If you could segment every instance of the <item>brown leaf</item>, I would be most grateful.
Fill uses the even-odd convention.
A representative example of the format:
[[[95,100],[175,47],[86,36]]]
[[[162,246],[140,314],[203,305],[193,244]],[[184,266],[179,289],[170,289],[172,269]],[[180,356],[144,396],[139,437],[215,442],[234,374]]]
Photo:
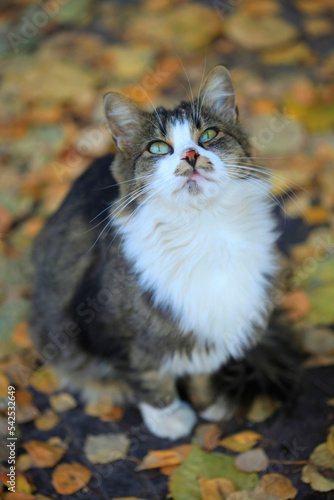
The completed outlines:
[[[0,399],[5,398],[8,396],[8,386],[9,388],[10,383],[9,379],[5,373],[1,372],[0,373]]]
[[[286,477],[279,474],[268,474],[263,476],[261,480],[261,484],[264,488],[265,492],[269,494],[282,500],[294,499],[298,492],[290,480]]]
[[[200,478],[199,482],[201,490],[202,500],[223,500],[227,499],[229,495],[235,491],[235,487],[233,483],[229,480],[225,478],[209,479],[204,478]]]
[[[235,462],[236,467],[240,470],[244,472],[258,472],[263,471],[267,469],[269,465],[269,461],[267,456],[265,452],[264,452],[262,448],[258,448],[256,449],[247,451],[243,453],[236,457]]]
[[[254,447],[262,438],[261,434],[251,430],[247,431],[247,430],[226,437],[221,440],[218,444],[230,450],[237,452],[243,452],[248,450]]]
[[[57,492],[58,493],[64,495],[70,495],[76,492],[84,487],[88,483],[90,479],[92,474],[90,470],[78,463],[73,463],[69,464],[62,464],[56,467],[52,475],[52,483]]]
[[[6,235],[6,234],[10,228],[14,220],[13,217],[9,211],[4,208],[5,207],[0,206],[0,237]]]
[[[292,321],[296,321],[300,320],[305,317],[310,310],[311,306],[310,301],[305,291],[301,289],[298,289],[293,291],[286,293],[281,303],[281,307],[285,310],[288,316]]]
[[[180,465],[185,459],[189,454],[192,451],[193,445],[189,444],[185,444],[171,449],[163,450],[153,450],[148,453],[144,458],[142,462],[137,466],[136,470],[139,471],[163,467],[170,466]]]
[[[50,403],[52,408],[57,412],[63,412],[68,411],[76,407],[77,406],[77,402],[73,396],[71,394],[67,393],[59,393],[54,395],[50,396]]]
[[[205,450],[210,451],[214,449],[219,445],[219,441],[222,431],[220,427],[216,424],[201,424],[196,427],[194,438],[196,443]]]
[[[15,393],[15,397],[16,403],[20,406],[24,406],[32,403],[33,399],[33,395],[30,391],[23,389],[17,389]]]
[[[16,419],[18,423],[25,423],[30,422],[37,418],[38,417],[40,413],[38,409],[35,405],[31,404],[30,404],[22,406],[18,406],[16,414]]]
[[[47,443],[35,440],[32,440],[22,445],[29,454],[33,460],[33,464],[37,467],[46,467],[44,468],[53,467],[63,456],[66,451],[57,446],[51,445]]]

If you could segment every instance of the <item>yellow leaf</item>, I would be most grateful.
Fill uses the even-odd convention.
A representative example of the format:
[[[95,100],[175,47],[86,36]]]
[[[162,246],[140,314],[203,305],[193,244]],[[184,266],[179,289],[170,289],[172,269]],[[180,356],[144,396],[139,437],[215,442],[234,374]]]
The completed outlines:
[[[61,393],[53,395],[50,398],[50,403],[53,409],[57,412],[64,412],[72,409],[76,407],[77,406],[77,402],[74,397],[70,394],[66,393]]]
[[[53,410],[49,409],[46,410],[46,411],[34,420],[34,421],[36,428],[42,431],[47,431],[51,429],[60,422],[60,418],[59,417]]]
[[[243,431],[224,438],[218,443],[222,446],[230,450],[237,452],[243,452],[248,450],[254,447],[262,438],[260,434],[254,431],[251,430],[247,431]]]
[[[84,487],[88,483],[90,479],[92,474],[90,470],[78,463],[73,463],[69,464],[62,464],[58,466],[55,470],[52,475],[52,483],[58,493],[64,495],[70,495],[76,492]]]
[[[6,374],[2,372],[0,372],[0,399],[5,398],[8,396],[8,388],[10,384],[10,382]]]
[[[329,452],[333,455],[334,455],[334,426],[331,426],[329,430],[328,436],[327,437],[327,441],[326,441]],[[333,461],[334,463],[334,458]]]

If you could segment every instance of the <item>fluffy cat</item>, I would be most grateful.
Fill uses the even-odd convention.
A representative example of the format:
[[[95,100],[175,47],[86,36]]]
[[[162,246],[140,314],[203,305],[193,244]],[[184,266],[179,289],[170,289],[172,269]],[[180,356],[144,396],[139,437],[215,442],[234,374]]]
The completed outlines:
[[[78,179],[62,205],[46,224],[36,241],[33,254],[36,268],[31,325],[31,334],[41,354],[74,389],[82,389],[88,398],[111,398],[118,404],[129,401],[137,403],[147,428],[157,436],[175,439],[190,433],[197,419],[196,412],[205,419],[214,420],[232,417],[235,407],[220,386],[219,372],[231,359],[237,359],[259,341],[266,330],[271,307],[270,295],[277,267],[275,248],[276,232],[267,174],[252,166],[249,140],[238,123],[234,89],[229,72],[222,66],[216,66],[206,78],[196,101],[182,103],[171,110],[160,107],[152,113],[141,110],[129,99],[111,91],[105,98],[106,117],[118,151],[115,156],[94,164]],[[181,399],[176,386],[181,379],[192,406]]]

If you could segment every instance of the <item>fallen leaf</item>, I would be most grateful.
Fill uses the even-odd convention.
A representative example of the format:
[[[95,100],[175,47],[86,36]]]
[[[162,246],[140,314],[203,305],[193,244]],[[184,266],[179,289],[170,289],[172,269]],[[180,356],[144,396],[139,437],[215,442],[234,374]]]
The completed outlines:
[[[248,50],[262,50],[278,46],[288,42],[294,39],[298,36],[298,32],[295,27],[281,18],[274,16],[253,17],[237,11],[226,20],[225,25],[227,36],[244,48]]]
[[[261,478],[261,483],[266,493],[275,497],[281,500],[286,500],[293,499],[297,496],[298,491],[293,485],[291,481],[286,477],[279,474],[274,473],[265,475]]]
[[[267,469],[269,465],[269,460],[266,454],[261,447],[254,450],[250,450],[243,453],[236,457],[235,462],[236,467],[240,470],[246,472],[258,472],[263,471]]]
[[[33,464],[37,467],[41,467],[45,468],[52,467],[62,458],[65,452],[62,448],[43,442],[35,440],[32,440],[23,444],[23,446],[31,457],[33,461]]]
[[[303,215],[306,222],[311,225],[320,225],[329,222],[330,217],[330,213],[328,209],[324,207],[318,206],[313,206],[306,208]]]
[[[137,466],[136,471],[140,471],[144,470],[157,468],[169,466],[173,466],[181,464],[189,454],[192,451],[193,445],[189,444],[185,444],[171,449],[163,450],[151,450],[144,458],[141,463]]]
[[[57,425],[60,421],[59,417],[54,411],[50,409],[46,409],[43,414],[37,417],[34,421],[36,428],[42,431],[47,431],[51,429]]]
[[[308,63],[312,62],[314,57],[309,47],[306,43],[301,42],[297,42],[287,46],[271,49],[262,53],[261,55],[261,59],[264,64],[273,66],[274,65],[294,65],[298,63]]]
[[[59,494],[64,495],[70,495],[78,491],[84,487],[89,481],[93,473],[90,470],[78,463],[72,463],[70,464],[62,464],[56,467],[52,475],[52,483],[55,489]]]
[[[15,392],[15,400],[18,406],[24,406],[32,403],[33,399],[33,395],[30,391],[23,389],[17,389]]]
[[[63,412],[68,411],[76,407],[78,403],[72,395],[68,393],[61,393],[50,396],[50,403],[52,408],[57,412]]]
[[[210,479],[225,478],[232,482],[236,490],[254,488],[258,482],[258,477],[256,473],[247,473],[238,471],[234,464],[234,459],[228,455],[216,452],[208,453],[199,449],[195,444],[193,449],[184,462],[178,468],[170,478],[169,486],[171,495],[174,500],[183,500],[187,499],[196,500],[202,500],[201,490],[198,480],[199,477]]]
[[[45,394],[50,394],[57,390],[59,385],[59,381],[54,373],[51,368],[42,367],[37,370],[33,372],[29,379],[29,383],[37,390]]]
[[[16,421],[21,424],[30,422],[37,418],[38,417],[40,413],[38,409],[35,405],[31,404],[30,404],[22,406],[18,406],[16,413]]]
[[[301,289],[297,289],[286,293],[282,300],[280,305],[285,311],[290,320],[295,321],[301,320],[306,317],[310,310],[311,306],[310,301],[305,291]]]
[[[253,422],[259,423],[264,421],[268,418],[272,416],[277,409],[281,406],[281,402],[273,399],[268,396],[260,395],[256,397],[247,414],[247,419]]]
[[[92,463],[101,464],[109,463],[119,459],[125,458],[130,444],[128,437],[124,434],[119,433],[117,434],[103,434],[95,436],[93,435],[88,435],[84,447],[85,454]]]
[[[202,498],[204,500],[223,500],[227,499],[229,495],[235,491],[235,487],[233,483],[229,480],[224,478],[208,479],[204,478],[200,478],[199,481]]]
[[[124,35],[126,39],[136,44],[145,42],[150,46],[168,48],[174,47],[179,51],[193,51],[201,48],[207,44],[221,33],[221,23],[216,11],[204,5],[197,3],[176,5],[173,9],[167,9],[162,17],[160,12],[145,12],[135,16],[129,24]],[[179,34],[175,39],[175,33]]]
[[[4,207],[0,206],[0,236],[2,237],[7,234],[8,231],[13,223],[14,219],[11,213],[7,210]]]
[[[333,456],[333,461],[334,459],[334,426],[331,426],[329,430],[329,431],[326,442],[329,451]]]
[[[122,408],[115,406],[113,402],[109,400],[100,401],[93,403],[89,403],[86,405],[84,410],[86,414],[97,417],[104,421],[118,421],[122,419],[124,412]]]
[[[328,19],[324,18],[320,18],[316,19],[310,18],[311,19],[306,19],[304,23],[306,32],[311,36],[314,37],[320,37],[327,34],[327,35],[331,34],[333,29],[332,24]]]
[[[216,424],[211,424],[208,423],[204,424],[200,424],[196,427],[194,437],[194,442],[203,449],[207,451],[211,451],[219,445],[219,441],[221,434],[222,436],[222,431],[220,427]]]
[[[235,452],[244,452],[254,447],[262,438],[260,434],[254,431],[250,430],[248,431],[246,430],[226,437],[219,441],[219,445],[224,447]]]
[[[17,459],[16,462],[16,466],[18,470],[24,472],[26,471],[32,467],[32,459],[30,455],[26,453],[22,453]]]
[[[10,384],[10,383],[9,379],[5,373],[1,372],[0,373],[0,399],[5,398],[7,398],[8,394],[8,388]]]
[[[15,485],[15,491],[18,493],[30,495],[36,489],[33,485],[29,483],[28,479],[23,475],[23,474],[20,473],[16,474]],[[9,481],[10,481],[9,477],[6,472],[1,472],[0,475],[0,481],[9,488],[11,486]]]
[[[13,341],[19,346],[23,348],[32,348],[33,344],[30,338],[28,330],[28,325],[27,321],[20,321],[16,326],[13,333]]]

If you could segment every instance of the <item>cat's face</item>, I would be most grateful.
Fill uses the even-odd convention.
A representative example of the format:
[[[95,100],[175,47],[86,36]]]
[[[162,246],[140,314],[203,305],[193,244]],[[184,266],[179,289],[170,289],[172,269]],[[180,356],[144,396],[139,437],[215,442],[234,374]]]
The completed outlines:
[[[106,114],[113,137],[121,154],[115,164],[113,173],[120,184],[122,196],[133,193],[128,199],[135,198],[137,202],[146,200],[150,197],[159,197],[162,203],[181,208],[204,206],[224,196],[224,192],[231,181],[244,181],[253,172],[246,168],[240,169],[235,166],[239,163],[244,163],[250,156],[247,137],[237,124],[237,115],[234,88],[229,74],[224,67],[218,66],[211,71],[205,81],[198,99],[191,103],[182,103],[173,110],[159,108],[151,113],[143,112],[131,101],[115,93],[107,94],[105,101]]]

